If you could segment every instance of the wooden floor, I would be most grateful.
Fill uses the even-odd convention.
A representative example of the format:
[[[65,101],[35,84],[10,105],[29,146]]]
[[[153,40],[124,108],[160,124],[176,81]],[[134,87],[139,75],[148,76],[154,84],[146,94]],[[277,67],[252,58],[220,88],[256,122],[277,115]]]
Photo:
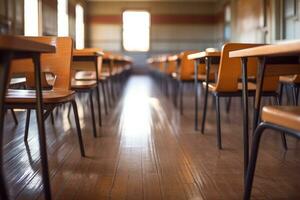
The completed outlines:
[[[224,101],[221,105],[221,115],[224,150],[218,150],[216,144],[215,112],[213,105],[209,104],[207,129],[204,135],[193,130],[194,103],[192,86],[187,85],[185,89],[184,106],[184,115],[180,116],[179,111],[173,107],[171,100],[166,98],[148,76],[132,76],[127,83],[122,97],[105,118],[103,127],[98,129],[98,138],[93,138],[88,102],[88,98],[84,96],[78,99],[80,120],[83,131],[84,141],[88,157],[81,158],[72,114],[70,122],[67,117],[67,109],[62,110],[55,115],[55,126],[47,119],[46,127],[52,191],[54,199],[68,200],[73,199],[126,199],[130,200],[139,199],[157,200],[162,199],[190,199],[194,200],[207,199],[241,199],[243,190],[242,115],[240,99],[235,99],[230,113],[226,115]],[[5,171],[11,198],[23,200],[43,199],[41,182],[40,163],[35,115],[32,115],[28,146],[23,141],[25,112],[21,111],[17,113],[20,125],[15,126],[9,111],[5,123]],[[300,142],[293,138],[288,138],[289,151],[285,152],[282,147],[279,134],[266,134],[263,138],[254,184],[253,199],[300,199]]]

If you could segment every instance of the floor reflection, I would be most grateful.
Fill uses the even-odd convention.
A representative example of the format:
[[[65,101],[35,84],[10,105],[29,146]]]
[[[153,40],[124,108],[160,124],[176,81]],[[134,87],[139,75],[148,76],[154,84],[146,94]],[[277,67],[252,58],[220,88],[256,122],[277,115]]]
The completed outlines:
[[[147,145],[147,139],[151,132],[151,102],[153,99],[150,95],[150,88],[151,80],[143,77],[135,77],[130,80],[126,88],[121,117],[120,129],[119,130],[122,136],[122,147],[141,147]]]

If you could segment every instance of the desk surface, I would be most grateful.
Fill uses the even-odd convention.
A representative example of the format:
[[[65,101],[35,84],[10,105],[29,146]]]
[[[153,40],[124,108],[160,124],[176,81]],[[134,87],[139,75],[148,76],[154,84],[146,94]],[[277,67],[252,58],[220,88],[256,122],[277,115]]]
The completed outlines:
[[[104,55],[104,51],[103,53],[102,49],[98,48],[87,48],[83,49],[74,49],[73,52],[73,56],[102,56]]]
[[[293,41],[281,43],[270,45],[265,45],[257,47],[249,48],[241,50],[232,51],[228,54],[230,58],[243,57],[249,57],[268,56],[280,56],[295,55],[299,55],[300,57],[300,42],[299,40],[297,41]]]
[[[12,51],[21,52],[30,52],[49,53],[54,53],[56,48],[54,46],[33,41],[29,40],[26,39],[26,37],[16,36],[2,35],[4,36],[0,36],[0,50]]]
[[[219,57],[221,56],[221,52],[219,51],[203,51],[201,52],[200,52],[188,55],[188,59],[191,60],[202,59],[206,57]]]
[[[170,61],[176,61],[180,59],[180,58],[179,54],[174,55],[168,56],[167,60]]]

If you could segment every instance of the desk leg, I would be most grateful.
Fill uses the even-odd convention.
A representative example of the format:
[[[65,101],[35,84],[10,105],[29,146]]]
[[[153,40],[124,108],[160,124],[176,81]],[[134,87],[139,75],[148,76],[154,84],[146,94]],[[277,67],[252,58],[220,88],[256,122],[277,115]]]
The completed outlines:
[[[113,80],[114,78],[112,74],[114,65],[114,61],[112,60],[111,59],[109,65],[110,75],[110,79],[109,77],[110,82],[110,86],[112,101],[115,102],[115,98],[114,87],[114,80]]]
[[[102,118],[101,105],[99,87],[99,78],[98,63],[98,59],[96,56],[95,61],[95,65],[96,77],[97,83],[96,87],[96,91],[98,108],[99,121],[99,125],[101,128],[102,124]]]
[[[253,134],[259,122],[260,109],[261,103],[261,94],[263,87],[264,80],[265,66],[265,59],[266,58],[263,57],[259,58],[259,67],[257,77],[257,85],[255,97],[254,113],[253,120]]]
[[[202,122],[201,131],[202,135],[204,133],[206,118],[207,105],[209,89],[209,83],[210,69],[211,59],[212,58],[208,57],[205,59],[206,65],[206,85],[205,89],[204,102]]]
[[[34,66],[35,79],[36,89],[36,95],[37,99],[36,110],[38,129],[39,137],[39,143],[40,153],[42,168],[42,178],[45,195],[45,200],[50,200],[51,198],[51,193],[49,176],[48,165],[47,152],[47,148],[45,132],[44,124],[43,105],[41,81],[41,71],[40,58],[40,54],[34,54],[33,58]]]
[[[194,79],[194,85],[195,83],[194,87],[195,103],[195,107],[194,126],[196,132],[198,129],[198,69],[199,61],[197,60],[195,60],[194,65],[194,74],[195,72]]]
[[[8,80],[8,76],[10,61],[12,57],[12,55],[1,52],[1,54],[3,53],[4,55],[1,55],[0,60],[2,66],[0,66],[0,199],[9,199],[9,197],[6,186],[3,169],[4,162],[3,161],[3,138],[4,118],[5,114],[4,103],[5,99],[6,87]]]
[[[247,63],[248,59],[246,58],[242,58],[242,80],[243,86],[242,90],[243,106],[243,134],[244,152],[244,183],[246,183],[246,175],[249,158],[249,147],[248,122],[248,87],[247,68]]]

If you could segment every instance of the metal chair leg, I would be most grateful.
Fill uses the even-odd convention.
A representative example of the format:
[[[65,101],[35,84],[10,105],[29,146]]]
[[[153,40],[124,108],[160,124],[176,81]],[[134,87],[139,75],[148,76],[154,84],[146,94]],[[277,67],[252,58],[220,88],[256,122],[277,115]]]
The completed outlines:
[[[28,141],[28,137],[29,129],[30,121],[31,109],[27,109],[26,114],[25,130],[24,137],[24,142],[27,142]]]
[[[109,89],[109,81],[106,80],[105,83],[106,88],[107,92],[108,102],[109,107],[112,108],[111,93]]]
[[[249,200],[251,196],[251,192],[252,188],[254,175],[255,171],[256,164],[258,153],[261,136],[265,128],[263,125],[259,125],[256,129],[254,133],[254,136],[251,150],[251,154],[247,170],[246,176],[246,180],[243,199],[245,200]]]
[[[281,132],[281,138],[283,147],[286,151],[288,148],[286,138],[286,134],[283,132]],[[280,97],[276,97],[274,98],[277,105],[280,105]]]
[[[208,93],[208,88],[206,85],[206,88],[204,92],[205,92],[204,99],[204,104],[202,118],[201,129],[201,133],[203,134],[205,129],[206,115],[207,109]]]
[[[55,122],[54,119],[53,110],[50,115],[51,117],[51,122],[53,126]]]
[[[284,86],[282,82],[280,85],[279,96],[279,105],[282,105],[282,101],[283,89]]]
[[[296,107],[298,104],[298,100],[297,96],[298,98],[297,88],[293,87],[292,89],[293,97],[293,103]]]
[[[72,105],[70,103],[68,109],[68,115],[67,113],[68,118],[70,118],[70,114]]]
[[[230,97],[228,97],[226,104],[226,113],[228,114],[230,111],[231,106],[231,102],[232,98]]]
[[[222,149],[221,134],[221,129],[220,114],[220,105],[219,96],[216,95],[215,97],[216,109],[216,114],[217,130],[217,144],[219,149]]]
[[[79,143],[81,155],[83,157],[85,157],[85,153],[82,137],[81,129],[79,119],[77,107],[77,105],[75,101],[76,100],[72,100],[71,102],[73,109],[75,120],[77,131]]]
[[[103,93],[104,106],[105,110],[105,114],[108,115],[108,108],[107,104],[106,93],[104,85],[104,82],[99,83],[101,84],[102,93]]]
[[[12,116],[16,125],[18,125],[18,120],[15,113],[13,109],[10,109],[12,114]]]
[[[100,94],[98,85],[97,84],[96,91],[96,96],[98,107],[99,122],[99,125],[101,128],[102,124],[102,118],[101,109]]]
[[[93,134],[96,139],[97,136],[97,132],[95,120],[94,108],[93,103],[92,90],[89,94],[90,104],[91,108],[92,122],[93,130]]]
[[[180,92],[180,114],[183,115],[183,82],[181,82],[179,87],[180,89],[179,88]]]

